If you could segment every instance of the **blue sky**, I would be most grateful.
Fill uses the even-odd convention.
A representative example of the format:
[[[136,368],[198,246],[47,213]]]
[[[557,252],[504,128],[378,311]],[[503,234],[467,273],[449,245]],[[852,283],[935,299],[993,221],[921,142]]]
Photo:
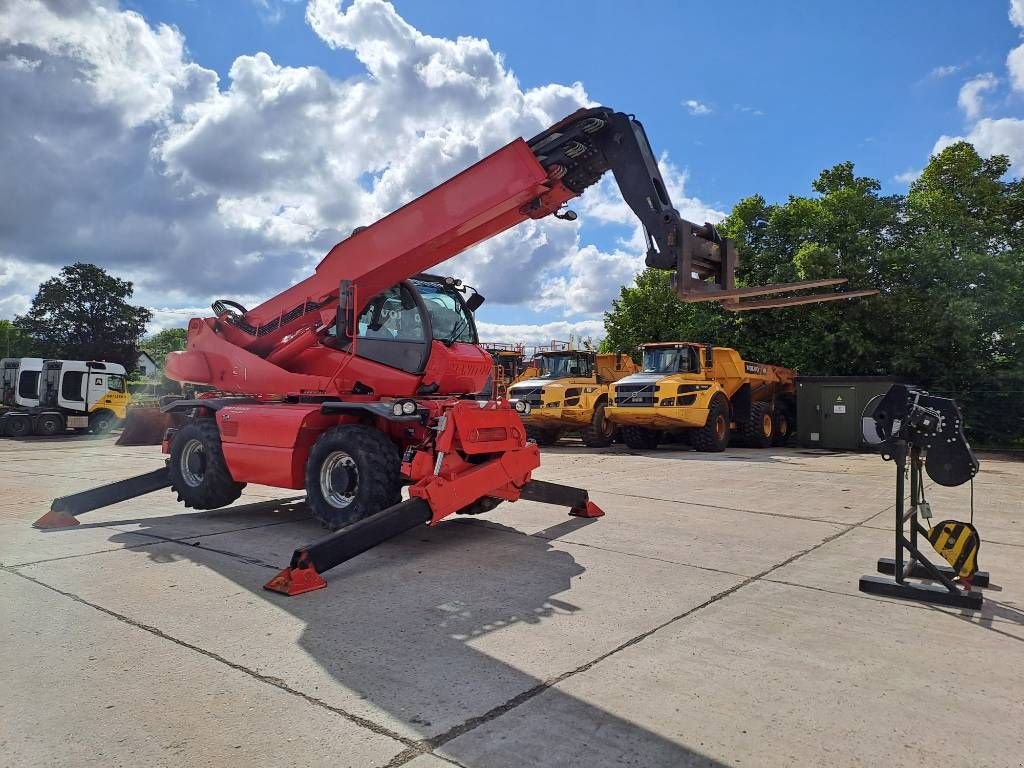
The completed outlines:
[[[302,278],[336,239],[412,198],[520,133],[530,135],[590,99],[639,116],[659,154],[677,206],[689,218],[715,218],[754,192],[774,201],[805,193],[820,170],[848,159],[891,192],[903,191],[934,149],[955,137],[968,136],[983,153],[1007,152],[1018,175],[1024,165],[1024,0],[880,2],[638,2],[550,3],[527,10],[520,4],[441,0],[387,4],[381,0],[88,0],[56,4],[43,0],[12,0],[0,9],[0,106],[10,114],[0,158],[12,171],[0,185],[8,209],[0,223],[0,317],[25,311],[37,284],[75,255],[136,281],[136,300],[155,310],[154,330],[206,312],[212,296],[234,296],[251,306]],[[572,332],[600,336],[602,312],[643,263],[636,226],[607,185],[588,191],[577,204],[580,222],[528,224],[438,270],[468,276],[490,296],[479,317],[492,340],[539,340]]]

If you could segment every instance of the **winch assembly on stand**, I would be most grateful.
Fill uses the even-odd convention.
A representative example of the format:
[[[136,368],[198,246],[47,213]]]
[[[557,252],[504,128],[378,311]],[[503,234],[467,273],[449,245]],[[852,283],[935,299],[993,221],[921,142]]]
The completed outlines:
[[[981,609],[983,595],[975,588],[989,585],[989,573],[977,570],[980,537],[973,523],[973,480],[980,466],[964,436],[962,415],[954,400],[933,395],[914,387],[900,384],[868,403],[862,416],[864,435],[868,442],[880,447],[883,459],[893,461],[896,467],[895,546],[894,558],[879,558],[876,569],[885,576],[862,576],[858,585],[861,592],[971,609]],[[932,512],[924,493],[924,473],[938,485],[951,488],[972,482],[970,521],[945,520],[931,525]],[[950,565],[935,565],[922,553],[919,543],[924,538]],[[910,504],[906,504],[906,478],[910,473]],[[929,581],[923,584],[909,579]]]

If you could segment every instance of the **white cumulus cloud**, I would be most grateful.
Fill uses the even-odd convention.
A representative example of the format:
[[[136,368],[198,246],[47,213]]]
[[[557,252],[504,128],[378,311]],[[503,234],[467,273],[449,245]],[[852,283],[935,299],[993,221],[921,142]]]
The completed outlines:
[[[711,114],[713,110],[710,106],[695,99],[684,100],[683,104],[688,110],[691,115],[698,116],[705,116]]]
[[[986,92],[995,89],[999,82],[993,73],[985,73],[964,83],[959,91],[958,100],[959,105],[969,119],[974,119],[983,111],[983,97]]]

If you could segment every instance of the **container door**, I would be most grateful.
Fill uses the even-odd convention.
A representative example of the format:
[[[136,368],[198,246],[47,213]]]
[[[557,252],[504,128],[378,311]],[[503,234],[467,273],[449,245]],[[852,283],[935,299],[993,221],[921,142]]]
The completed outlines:
[[[823,385],[821,393],[822,425],[821,447],[844,450],[855,450],[859,447],[860,414],[856,413],[855,388],[851,386]]]

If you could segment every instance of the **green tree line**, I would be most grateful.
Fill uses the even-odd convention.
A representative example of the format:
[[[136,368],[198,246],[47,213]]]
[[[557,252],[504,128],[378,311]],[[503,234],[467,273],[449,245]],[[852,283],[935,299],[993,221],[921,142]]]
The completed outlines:
[[[735,347],[748,359],[783,365],[810,375],[891,375],[904,377],[936,393],[955,397],[964,411],[970,437],[982,444],[1023,444],[1024,435],[1024,182],[1007,177],[1010,166],[1007,156],[981,157],[969,143],[956,143],[934,156],[905,195],[883,195],[878,180],[856,175],[853,163],[842,163],[822,172],[812,185],[812,196],[790,196],[785,203],[769,204],[760,194],[741,199],[719,228],[736,241],[740,254],[737,284],[752,285],[827,277],[849,277],[851,286],[878,288],[879,296],[840,302],[732,314],[713,304],[682,304],[675,299],[666,272],[646,270],[631,287],[624,287],[605,318],[603,349],[635,352],[639,344],[652,341],[691,340]]]

